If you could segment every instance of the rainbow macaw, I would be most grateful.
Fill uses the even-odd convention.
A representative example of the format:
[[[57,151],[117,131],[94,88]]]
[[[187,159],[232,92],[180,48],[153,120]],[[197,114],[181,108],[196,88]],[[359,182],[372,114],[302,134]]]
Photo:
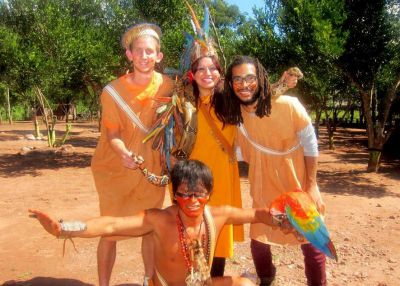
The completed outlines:
[[[319,213],[315,204],[309,194],[297,189],[294,191],[286,192],[277,198],[271,203],[270,208],[271,214],[277,217],[286,214],[287,218],[296,231],[305,237],[311,244],[331,258],[337,260],[338,259],[334,245],[330,238],[328,231],[322,217]]]

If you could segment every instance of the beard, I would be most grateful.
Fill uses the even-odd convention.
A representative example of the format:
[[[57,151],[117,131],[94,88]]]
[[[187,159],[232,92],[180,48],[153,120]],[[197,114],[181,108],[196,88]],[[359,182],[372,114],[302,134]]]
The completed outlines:
[[[260,96],[259,89],[257,89],[254,93],[252,97],[251,98],[251,99],[244,101],[238,97],[237,98],[239,101],[241,105],[248,106],[253,105],[258,100]]]

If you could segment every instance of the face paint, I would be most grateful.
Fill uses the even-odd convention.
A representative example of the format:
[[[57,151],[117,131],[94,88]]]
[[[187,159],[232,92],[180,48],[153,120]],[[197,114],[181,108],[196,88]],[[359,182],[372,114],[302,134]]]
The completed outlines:
[[[185,215],[189,217],[196,217],[202,215],[204,208],[207,203],[209,199],[209,194],[205,188],[201,186],[197,186],[197,190],[194,192],[187,192],[186,184],[179,186],[177,191],[175,194],[175,199],[178,205]]]
[[[237,66],[233,67],[232,72],[232,78],[231,85],[232,83],[232,88],[236,96],[241,102],[241,104],[246,105],[251,105],[257,101],[259,95],[258,94],[259,87],[258,82],[256,68],[253,64],[242,64]]]

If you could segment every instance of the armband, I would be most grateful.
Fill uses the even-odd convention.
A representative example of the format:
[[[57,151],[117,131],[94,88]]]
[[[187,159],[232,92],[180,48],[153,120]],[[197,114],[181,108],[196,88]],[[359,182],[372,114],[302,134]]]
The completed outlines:
[[[63,248],[63,258],[65,254],[66,240],[70,240],[72,244],[75,251],[78,252],[75,245],[74,241],[73,241],[70,233],[83,231],[87,229],[87,227],[86,223],[80,221],[76,221],[64,222],[61,218],[59,221],[61,230],[60,234],[58,238],[64,239]]]
[[[60,238],[70,238],[72,232],[78,232],[83,231],[87,229],[87,227],[86,223],[80,221],[76,221],[64,222],[61,218],[59,221],[61,229]]]

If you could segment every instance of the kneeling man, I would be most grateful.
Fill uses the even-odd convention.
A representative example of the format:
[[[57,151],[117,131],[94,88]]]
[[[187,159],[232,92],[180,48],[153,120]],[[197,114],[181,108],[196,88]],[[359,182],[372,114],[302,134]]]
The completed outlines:
[[[206,206],[212,191],[213,183],[212,174],[208,167],[199,161],[193,160],[180,161],[174,166],[171,176],[175,204],[165,209],[149,209],[138,214],[126,217],[110,217],[104,216],[90,219],[85,222],[76,221],[66,222],[58,222],[41,211],[29,210],[48,232],[54,236],[68,238],[75,237],[88,238],[100,236],[140,236],[151,234],[155,242],[155,259],[156,271],[154,279],[155,286],[166,285],[253,285],[252,281],[242,277],[222,277],[210,278],[209,268],[212,262],[215,243],[219,233],[224,224],[238,224],[259,222],[274,226],[275,222],[268,209],[239,209],[228,206],[216,207],[210,207]],[[281,231],[291,232],[290,224],[285,220]]]

